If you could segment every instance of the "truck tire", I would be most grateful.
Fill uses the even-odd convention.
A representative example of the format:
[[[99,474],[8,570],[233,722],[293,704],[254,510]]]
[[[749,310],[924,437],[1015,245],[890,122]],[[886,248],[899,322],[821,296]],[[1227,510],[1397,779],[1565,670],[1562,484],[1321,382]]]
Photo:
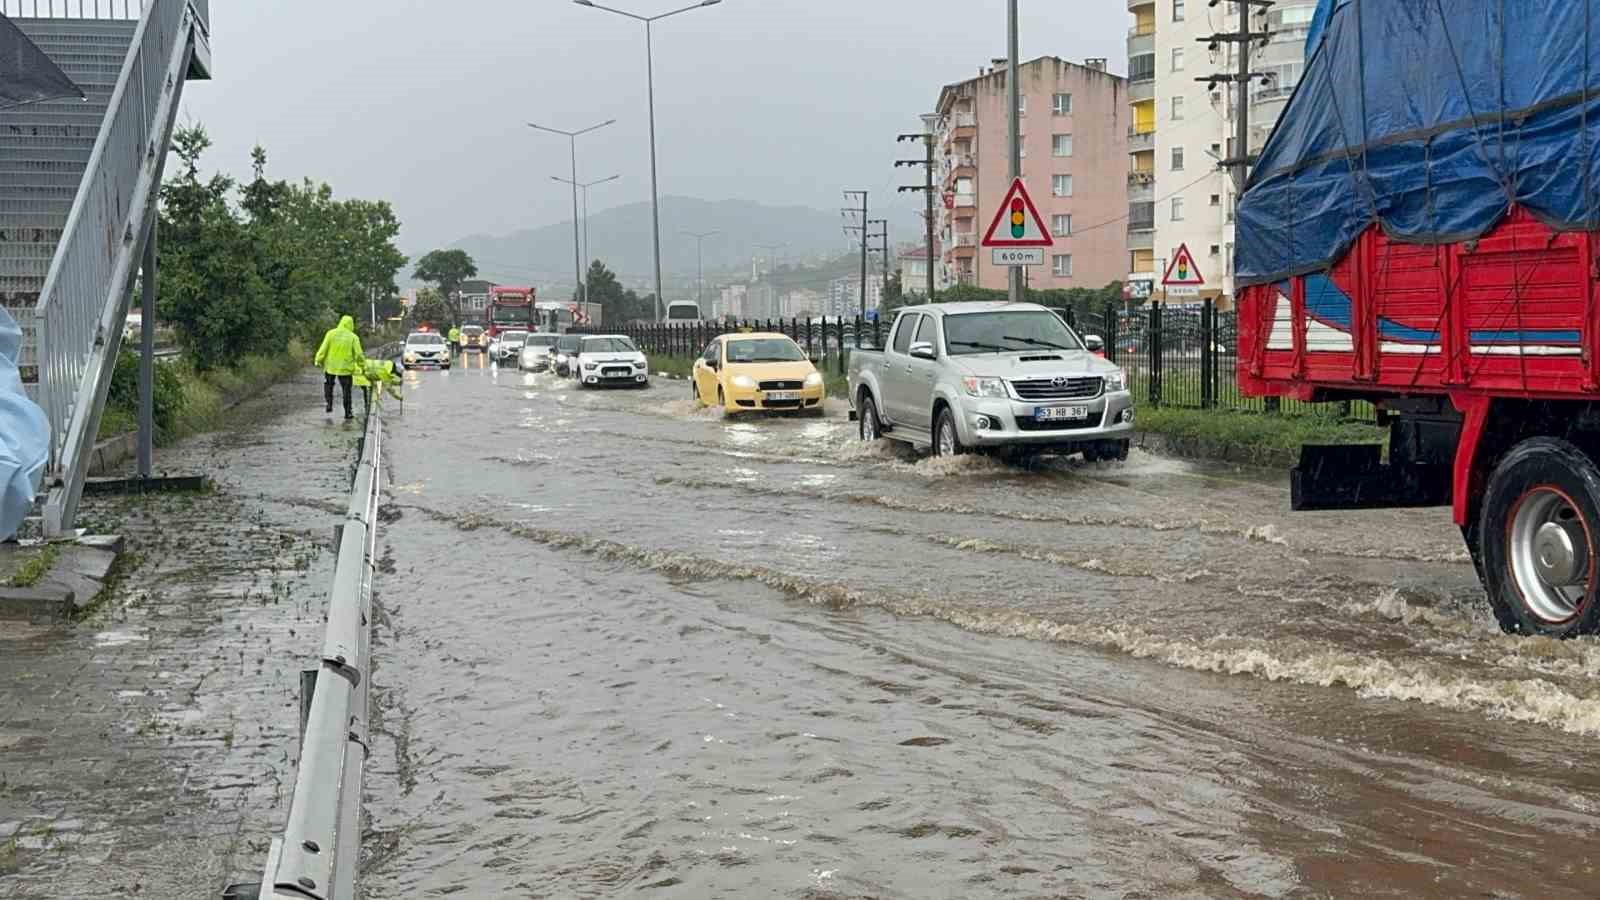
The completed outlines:
[[[940,409],[935,421],[932,444],[934,456],[958,456],[967,454],[969,450],[961,442],[954,415],[948,406]]]
[[[870,392],[863,391],[858,418],[858,435],[862,441],[870,442],[875,441],[882,437],[882,424],[877,412],[876,404]]]
[[[1600,623],[1600,604],[1595,601],[1600,577],[1600,467],[1578,447],[1562,439],[1539,437],[1522,441],[1500,460],[1487,482],[1478,529],[1483,575],[1490,603],[1499,624],[1505,632],[1564,638],[1594,633]]]

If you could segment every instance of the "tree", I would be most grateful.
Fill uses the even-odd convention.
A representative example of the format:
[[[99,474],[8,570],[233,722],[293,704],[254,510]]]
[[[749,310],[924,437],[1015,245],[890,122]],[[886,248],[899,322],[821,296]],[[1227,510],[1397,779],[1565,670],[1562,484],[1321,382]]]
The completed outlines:
[[[418,299],[411,311],[412,325],[429,324],[441,331],[459,323],[452,317],[452,307],[446,302],[438,289],[429,286],[418,291]]]
[[[594,260],[587,275],[589,303],[599,303],[602,308],[602,321],[608,325],[617,325],[636,320],[654,320],[653,299],[642,298],[634,291],[624,289],[612,271],[601,260]]]
[[[888,274],[884,280],[879,307],[879,317],[886,317],[906,304],[906,298],[902,288],[900,272],[896,271]]]
[[[413,277],[419,280],[433,283],[451,307],[454,321],[461,321],[461,301],[458,289],[462,283],[477,276],[478,270],[475,263],[464,250],[433,250],[419,259]]]

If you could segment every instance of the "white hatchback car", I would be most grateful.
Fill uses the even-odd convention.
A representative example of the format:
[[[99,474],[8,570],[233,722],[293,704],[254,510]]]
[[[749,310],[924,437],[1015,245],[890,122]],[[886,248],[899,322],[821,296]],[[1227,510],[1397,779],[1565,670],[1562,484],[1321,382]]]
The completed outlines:
[[[582,387],[617,386],[648,387],[648,364],[645,355],[625,335],[600,335],[581,338],[574,367]]]

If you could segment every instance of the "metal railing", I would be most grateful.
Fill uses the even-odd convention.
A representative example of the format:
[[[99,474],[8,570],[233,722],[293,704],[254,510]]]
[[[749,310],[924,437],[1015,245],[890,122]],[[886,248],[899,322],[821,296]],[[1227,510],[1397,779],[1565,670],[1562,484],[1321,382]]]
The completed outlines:
[[[40,400],[52,428],[51,467],[53,485],[45,504],[46,533],[59,534],[71,526],[82,489],[88,448],[92,445],[114,362],[112,355],[129,298],[130,276],[137,265],[168,140],[194,45],[189,37],[198,13],[189,0],[150,0],[140,20],[36,306]],[[126,5],[105,0],[53,4],[44,0],[40,13],[56,10],[56,18],[79,18],[73,12],[87,11],[103,18]]]
[[[46,18],[69,19],[127,20],[140,18],[145,0],[0,0],[0,12],[11,18]]]
[[[346,900],[354,897],[361,838],[362,785],[369,745],[371,601],[376,558],[377,516],[382,487],[381,467],[382,417],[368,414],[346,518],[339,536],[337,563],[328,597],[327,626],[319,667],[314,672],[309,700],[302,696],[303,719],[299,761],[285,830],[271,842],[260,890],[261,897],[277,896],[276,891],[317,900]]]

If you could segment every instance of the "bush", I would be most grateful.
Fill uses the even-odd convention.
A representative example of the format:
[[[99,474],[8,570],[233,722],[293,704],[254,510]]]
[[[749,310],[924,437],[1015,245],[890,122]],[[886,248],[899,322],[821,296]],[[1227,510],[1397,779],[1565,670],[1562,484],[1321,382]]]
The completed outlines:
[[[139,408],[138,383],[139,354],[125,350],[118,356],[107,400],[105,419],[117,423],[133,422],[136,426]],[[177,365],[158,362],[154,368],[154,420],[158,435],[169,434],[175,430],[186,407],[186,398],[183,380]]]

